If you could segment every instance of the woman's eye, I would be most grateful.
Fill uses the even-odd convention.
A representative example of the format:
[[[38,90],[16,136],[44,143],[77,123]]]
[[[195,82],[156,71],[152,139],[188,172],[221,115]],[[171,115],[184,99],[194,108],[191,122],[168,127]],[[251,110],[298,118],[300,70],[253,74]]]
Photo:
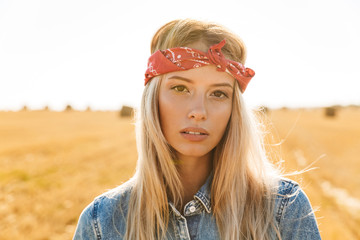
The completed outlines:
[[[218,98],[221,98],[228,97],[224,92],[220,91],[215,91],[215,93],[214,91],[212,95]]]
[[[178,92],[188,92],[187,88],[184,86],[179,85],[181,86],[176,86],[171,89],[173,89]]]

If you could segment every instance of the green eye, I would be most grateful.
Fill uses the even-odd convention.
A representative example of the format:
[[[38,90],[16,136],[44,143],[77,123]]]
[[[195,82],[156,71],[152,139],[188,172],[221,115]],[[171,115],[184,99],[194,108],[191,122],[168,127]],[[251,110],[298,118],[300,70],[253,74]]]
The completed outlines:
[[[181,86],[176,86],[171,89],[173,89],[178,92],[188,92],[187,88],[185,86],[179,85]]]

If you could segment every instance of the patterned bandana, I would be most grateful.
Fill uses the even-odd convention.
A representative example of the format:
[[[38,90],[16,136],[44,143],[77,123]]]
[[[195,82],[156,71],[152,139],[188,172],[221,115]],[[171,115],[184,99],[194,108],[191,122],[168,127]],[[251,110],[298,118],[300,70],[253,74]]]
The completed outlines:
[[[205,66],[212,64],[216,66],[218,71],[227,72],[238,81],[242,92],[244,92],[249,82],[255,73],[252,69],[246,68],[240,63],[225,58],[220,49],[225,45],[226,41],[224,40],[210,47],[207,53],[194,49],[186,47],[180,47],[157,51],[151,55],[148,61],[148,67],[145,73],[145,85],[154,77],[163,74],[176,71],[182,71]]]

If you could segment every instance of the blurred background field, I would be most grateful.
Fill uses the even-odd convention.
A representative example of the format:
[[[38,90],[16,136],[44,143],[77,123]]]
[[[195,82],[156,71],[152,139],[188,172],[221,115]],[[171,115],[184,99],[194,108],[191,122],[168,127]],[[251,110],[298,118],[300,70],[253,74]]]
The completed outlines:
[[[122,183],[131,177],[134,172],[137,157],[135,141],[134,123],[131,117],[120,117],[119,112],[95,112],[89,111],[79,112],[70,110],[62,112],[38,111],[0,112],[0,239],[70,239],[73,234],[81,211],[99,194]],[[335,116],[326,116],[324,108],[312,109],[290,109],[268,110],[264,117],[271,134],[266,135],[270,143],[281,143],[271,146],[273,159],[285,159],[282,161],[274,160],[287,173],[305,169],[309,166],[316,168],[302,174],[288,177],[300,182],[315,209],[323,239],[360,239],[359,227],[360,223],[360,165],[358,161],[360,154],[360,109],[355,107],[335,108]]]

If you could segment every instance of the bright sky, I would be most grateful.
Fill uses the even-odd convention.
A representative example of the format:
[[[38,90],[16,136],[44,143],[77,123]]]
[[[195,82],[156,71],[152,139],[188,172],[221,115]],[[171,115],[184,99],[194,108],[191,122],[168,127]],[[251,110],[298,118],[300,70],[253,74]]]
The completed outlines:
[[[138,106],[143,88],[144,73],[150,52],[149,47],[152,36],[157,29],[168,21],[179,18],[190,18],[213,21],[224,25],[243,38],[248,49],[248,59],[246,65],[255,70],[256,74],[250,83],[244,97],[250,106],[263,105],[274,107],[286,106],[291,107],[323,106],[337,104],[360,104],[360,2],[356,0],[308,0],[296,1],[290,0],[212,1],[178,1],[156,0],[148,1],[130,0],[126,1],[118,0],[0,0],[0,110],[18,110],[25,104],[31,109],[40,109],[47,106],[55,110],[62,110],[68,103],[80,111],[90,105],[92,109],[107,110],[119,110],[123,104]]]

